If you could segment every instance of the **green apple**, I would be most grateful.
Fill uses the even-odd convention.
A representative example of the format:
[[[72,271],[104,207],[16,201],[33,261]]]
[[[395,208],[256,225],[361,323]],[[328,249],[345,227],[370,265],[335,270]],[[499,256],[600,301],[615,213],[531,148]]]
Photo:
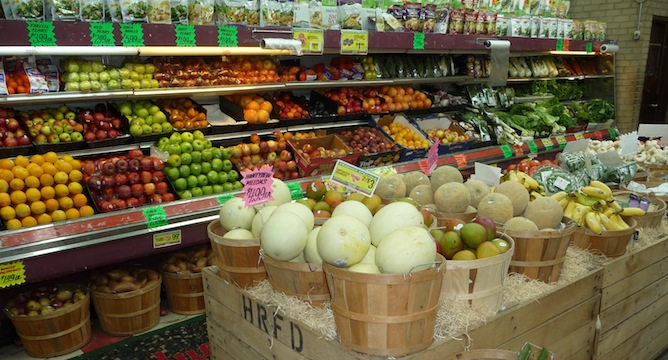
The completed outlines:
[[[161,133],[162,131],[162,126],[160,124],[154,123],[151,126],[153,134],[154,133]]]
[[[111,79],[107,84],[107,88],[110,90],[117,90],[121,88],[121,84],[119,81],[115,79]]]
[[[198,183],[198,184],[200,187],[208,185],[208,177],[204,174],[199,174],[201,175],[197,175]]]
[[[83,141],[83,135],[79,132],[74,132],[70,135],[71,137],[72,142]]]
[[[151,105],[148,109],[150,115],[153,115],[160,111],[160,108],[156,105]]]
[[[141,125],[137,123],[135,123],[131,125],[129,129],[130,133],[134,136],[142,136],[143,134],[143,130]]]
[[[149,125],[153,125],[155,122],[153,116],[149,115],[145,118],[145,123],[147,123]]]
[[[190,166],[182,164],[179,168],[180,177],[183,178],[187,179],[188,178],[191,176],[190,170]],[[189,188],[191,187],[190,185]]]
[[[162,124],[163,123],[167,122],[167,118],[163,111],[158,111],[153,114],[154,118],[155,121]]]
[[[212,170],[212,167],[210,162],[207,162],[205,161],[200,163],[202,168],[202,173],[206,174],[207,173]]]
[[[68,82],[65,86],[65,90],[68,91],[80,91],[80,86],[78,82]]]
[[[169,146],[167,151],[171,154],[175,154],[180,155],[181,153],[181,149],[180,145],[175,143],[171,143]]]
[[[179,133],[175,132],[171,134],[169,139],[171,144],[180,144],[182,141],[181,136]]]
[[[215,193],[220,193],[224,192],[224,189],[222,185],[218,184],[214,184],[213,187],[214,194]]]
[[[182,132],[181,134],[181,138],[183,142],[192,143],[194,138],[193,134],[189,132]],[[198,149],[198,151],[201,151],[203,149]]]
[[[76,118],[76,114],[72,111],[67,110],[67,112],[65,112],[65,118],[69,120],[74,120]]]
[[[198,186],[198,183],[197,176],[190,174],[192,175],[187,176],[186,181],[187,179],[188,188],[191,189]]]
[[[88,73],[79,73],[79,81],[90,81],[90,77]]]
[[[212,170],[208,172],[207,171],[206,175],[208,179],[208,183],[214,185],[212,184],[217,184],[219,181],[219,177],[218,172]]]
[[[121,76],[120,77],[120,72],[116,69],[112,69],[108,71],[110,79],[113,80],[120,80]]]
[[[129,90],[133,89],[133,82],[129,79],[123,79],[121,82],[121,88],[125,90]]]
[[[161,124],[162,128],[162,132],[168,133],[166,132],[171,132],[173,131],[173,127],[171,123],[167,122],[164,122]]]
[[[212,148],[212,144],[210,140],[206,139],[204,141],[204,147],[205,149],[209,149]]]
[[[239,181],[234,181],[232,185],[234,191],[235,190],[242,190],[243,188],[243,184]]]
[[[191,152],[192,160],[195,163],[201,163],[202,161],[202,155],[200,151],[195,150]]]
[[[68,142],[72,141],[71,136],[69,133],[62,132],[59,136],[60,141],[63,142]]]
[[[222,161],[222,170],[228,172],[232,170],[234,166],[234,164],[228,159],[226,159]]]
[[[186,179],[182,178],[177,178],[174,182],[173,184],[175,189],[178,191],[184,191],[186,188],[187,190],[187,184],[188,186]]]
[[[146,119],[150,114],[146,108],[135,108],[135,115],[137,115],[137,117],[141,117]]]
[[[193,161],[193,159],[190,153],[183,153],[182,151],[181,158],[181,164],[188,165],[192,163]]]
[[[158,148],[163,149],[167,146],[168,146],[170,142],[169,143],[169,138],[165,137],[163,137],[159,139],[157,144]]]
[[[67,82],[77,82],[81,81],[80,78],[79,73],[75,72],[71,73],[68,73],[66,79]]]
[[[131,73],[129,69],[125,68],[121,68],[119,71],[119,76],[120,74],[121,79],[130,79]]]
[[[144,135],[148,135],[153,133],[152,129],[150,125],[145,124],[141,126],[144,133]]]
[[[199,187],[195,187],[190,189],[191,193],[192,192],[193,197],[196,197],[203,196],[203,190]]]
[[[195,140],[192,140],[193,149],[197,151],[201,151],[204,150],[204,141],[197,139],[193,139]],[[215,157],[215,155],[213,154],[211,155]]]
[[[227,172],[228,174],[228,180],[229,182],[233,182],[238,181],[239,177],[239,173],[235,170],[231,170]]]
[[[193,197],[193,195],[190,190],[185,190],[179,193],[179,197],[182,199],[189,199]]]
[[[226,192],[232,191],[234,190],[233,185],[234,184],[230,182],[226,182],[222,184],[225,193]]]
[[[181,176],[177,167],[171,167],[165,172],[167,177],[172,181],[173,181],[179,178]]]
[[[172,169],[170,170],[177,170],[176,171],[177,176],[178,174],[178,169],[181,165],[181,157],[177,154],[172,154],[168,157],[167,162]],[[175,173],[172,171],[172,175]]]
[[[202,160],[205,161],[210,162],[213,158],[213,153],[209,149],[205,149],[201,151],[202,153]]]
[[[91,81],[99,81],[100,78],[99,73],[95,72],[92,72],[88,74],[90,82]]]
[[[214,158],[211,162],[212,170],[213,170],[218,172],[223,170],[223,160]],[[228,171],[232,169],[230,167],[230,169]]]
[[[80,84],[79,85],[80,91],[90,91],[92,87],[91,82],[89,81],[82,81],[78,83]]]
[[[201,174],[202,174],[202,167],[200,164],[196,164],[192,163],[194,164],[190,164],[190,171],[192,175],[196,175],[197,176]]]
[[[191,143],[187,142],[182,142],[180,145],[182,154],[183,153],[189,153],[193,151],[193,147]],[[160,126],[159,124],[158,126]]]
[[[207,186],[202,186],[202,189],[201,187],[204,196],[210,195],[214,193],[213,186],[209,185],[205,185]]]
[[[219,172],[218,175],[218,183],[221,184],[227,183],[229,181],[229,177],[227,172]]]
[[[193,136],[195,139],[204,140],[205,138],[205,137],[204,133],[200,130],[196,130],[193,132]]]

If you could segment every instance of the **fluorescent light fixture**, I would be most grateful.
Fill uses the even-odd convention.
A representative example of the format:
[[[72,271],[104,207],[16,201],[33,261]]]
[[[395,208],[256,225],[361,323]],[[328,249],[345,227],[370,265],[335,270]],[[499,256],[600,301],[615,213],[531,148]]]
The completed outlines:
[[[146,47],[139,47],[138,50],[140,56],[211,56],[234,55],[296,55],[296,52],[285,49],[263,49],[259,47],[225,47],[209,46],[187,47],[161,46],[148,46]]]
[[[89,56],[102,56],[127,55],[129,56],[138,55],[138,48],[134,47],[107,47],[85,46],[41,46],[37,47],[33,46],[0,46],[0,56],[23,56],[27,55],[78,56],[84,55]]]

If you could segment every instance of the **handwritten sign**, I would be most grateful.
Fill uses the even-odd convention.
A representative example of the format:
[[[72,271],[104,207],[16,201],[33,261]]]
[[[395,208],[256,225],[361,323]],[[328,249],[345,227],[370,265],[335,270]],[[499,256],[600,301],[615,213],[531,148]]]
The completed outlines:
[[[169,246],[181,244],[182,240],[181,235],[181,230],[170,231],[169,232],[157,233],[153,234],[153,248],[161,248]]]
[[[333,170],[330,180],[331,183],[335,183],[354,191],[359,192],[367,196],[371,196],[374,193],[379,180],[380,176],[369,172],[343,161],[338,160]]]
[[[414,33],[413,44],[413,49],[418,50],[424,50],[425,46],[425,34],[420,32],[416,32]]]
[[[57,46],[56,41],[54,30],[55,28],[53,22],[49,21],[27,21],[27,25],[29,40],[32,46]]]
[[[302,45],[302,50],[303,54],[323,54],[324,45],[324,37],[322,29],[313,29],[297,28],[293,28],[293,38],[300,41]]]
[[[237,27],[233,26],[218,26],[218,43],[220,47],[238,47],[238,31]]]
[[[536,153],[538,152],[538,148],[537,144],[533,141],[529,142],[528,144],[530,152],[531,153]]]
[[[368,52],[368,31],[362,30],[341,30],[340,53],[345,54],[366,55]]]
[[[175,33],[176,37],[175,42],[177,47],[192,47],[196,46],[195,29],[194,25],[177,24],[175,28]]]
[[[271,186],[273,182],[273,177],[272,166],[264,166],[258,169],[245,171],[241,173],[242,177],[241,181],[243,185],[244,193],[243,199],[248,207],[252,206],[256,204],[271,200],[273,199],[273,190]]]
[[[15,261],[15,262],[0,264],[0,288],[4,288],[25,283],[26,279],[25,274],[25,269],[24,265],[22,261]]]
[[[162,206],[156,206],[143,209],[143,212],[147,222],[147,228],[151,229],[167,225],[168,223],[166,214]]]
[[[465,154],[455,154],[454,157],[456,161],[458,169],[459,168],[465,168],[467,165],[467,159]]]
[[[501,149],[503,153],[504,158],[509,158],[513,156],[512,148],[507,144],[501,146]]]
[[[143,29],[140,23],[124,23],[120,25],[119,23],[122,37],[122,42],[123,46],[128,47],[144,47],[144,38]]]
[[[543,145],[547,150],[551,150],[553,148],[553,144],[552,140],[548,138],[545,138],[541,140]]]
[[[292,200],[296,200],[304,198],[304,193],[299,183],[297,182],[293,182],[288,184],[287,184],[289,191],[290,189],[291,198]]]
[[[89,23],[90,31],[90,39],[92,46],[115,46],[115,38],[113,32],[114,28],[112,23]]]

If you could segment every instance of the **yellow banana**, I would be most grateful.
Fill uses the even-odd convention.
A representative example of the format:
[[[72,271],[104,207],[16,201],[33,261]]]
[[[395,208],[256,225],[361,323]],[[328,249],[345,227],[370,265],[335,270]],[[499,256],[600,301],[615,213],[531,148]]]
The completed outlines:
[[[576,205],[576,204],[574,201],[570,200],[567,205],[564,209],[564,216],[572,219],[574,217],[574,213]]]
[[[603,212],[604,215],[609,218],[615,213],[615,209],[614,209],[611,207],[607,207]]]
[[[606,199],[606,195],[604,191],[596,187],[592,186],[586,186],[581,189],[582,194],[588,195],[592,197],[598,197],[596,198]]]
[[[531,190],[539,190],[539,185],[537,181],[528,175],[526,175],[526,176],[524,179],[525,184],[528,184]]]
[[[613,214],[610,218],[611,221],[616,223],[620,230],[629,228],[629,226],[622,218],[619,214]]]
[[[606,184],[600,181],[592,180],[589,185],[593,187],[595,187],[603,191],[604,195],[603,198],[607,201],[611,201],[613,200],[612,191]]]
[[[543,196],[543,194],[538,193],[540,192],[535,191],[531,191],[531,193],[530,194],[532,199],[534,200]]]
[[[621,229],[618,225],[618,224],[612,221],[604,214],[599,212],[596,215],[599,222],[606,230],[621,230]]]
[[[512,171],[508,173],[510,174],[509,175],[508,180],[513,181],[521,182],[517,174],[517,171]]]
[[[560,205],[565,209],[567,206],[571,201],[571,199],[567,198],[563,198],[565,199],[559,200]]]
[[[618,202],[613,200],[614,201],[608,201],[607,204],[609,207],[615,210],[615,212],[619,212],[622,211],[622,207],[621,206]]]
[[[599,203],[598,198],[594,198],[583,194],[578,192],[575,193],[576,199],[576,201],[580,204],[586,206],[590,206],[590,207],[597,203]]]
[[[584,224],[584,217],[586,214],[590,209],[589,207],[583,206],[574,202],[574,208],[571,219],[577,223],[581,226]]]
[[[639,208],[631,207],[627,207],[622,210],[619,214],[622,216],[640,216],[645,215],[645,211]]]
[[[561,191],[556,193],[551,196],[552,198],[558,201],[562,201],[560,200],[565,199],[568,197],[568,193],[564,191]]]
[[[599,223],[595,212],[591,211],[585,215],[585,222],[588,228],[597,234],[601,234],[603,229],[602,230],[602,225]]]

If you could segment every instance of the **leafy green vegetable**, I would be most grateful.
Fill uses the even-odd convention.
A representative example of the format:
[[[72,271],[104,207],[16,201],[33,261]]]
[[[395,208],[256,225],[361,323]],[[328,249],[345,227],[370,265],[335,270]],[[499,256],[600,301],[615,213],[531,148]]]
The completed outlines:
[[[589,122],[598,123],[604,122],[610,119],[614,119],[615,113],[615,109],[614,105],[610,102],[606,100],[600,99],[593,99],[584,104],[584,106],[588,113],[589,117]]]

